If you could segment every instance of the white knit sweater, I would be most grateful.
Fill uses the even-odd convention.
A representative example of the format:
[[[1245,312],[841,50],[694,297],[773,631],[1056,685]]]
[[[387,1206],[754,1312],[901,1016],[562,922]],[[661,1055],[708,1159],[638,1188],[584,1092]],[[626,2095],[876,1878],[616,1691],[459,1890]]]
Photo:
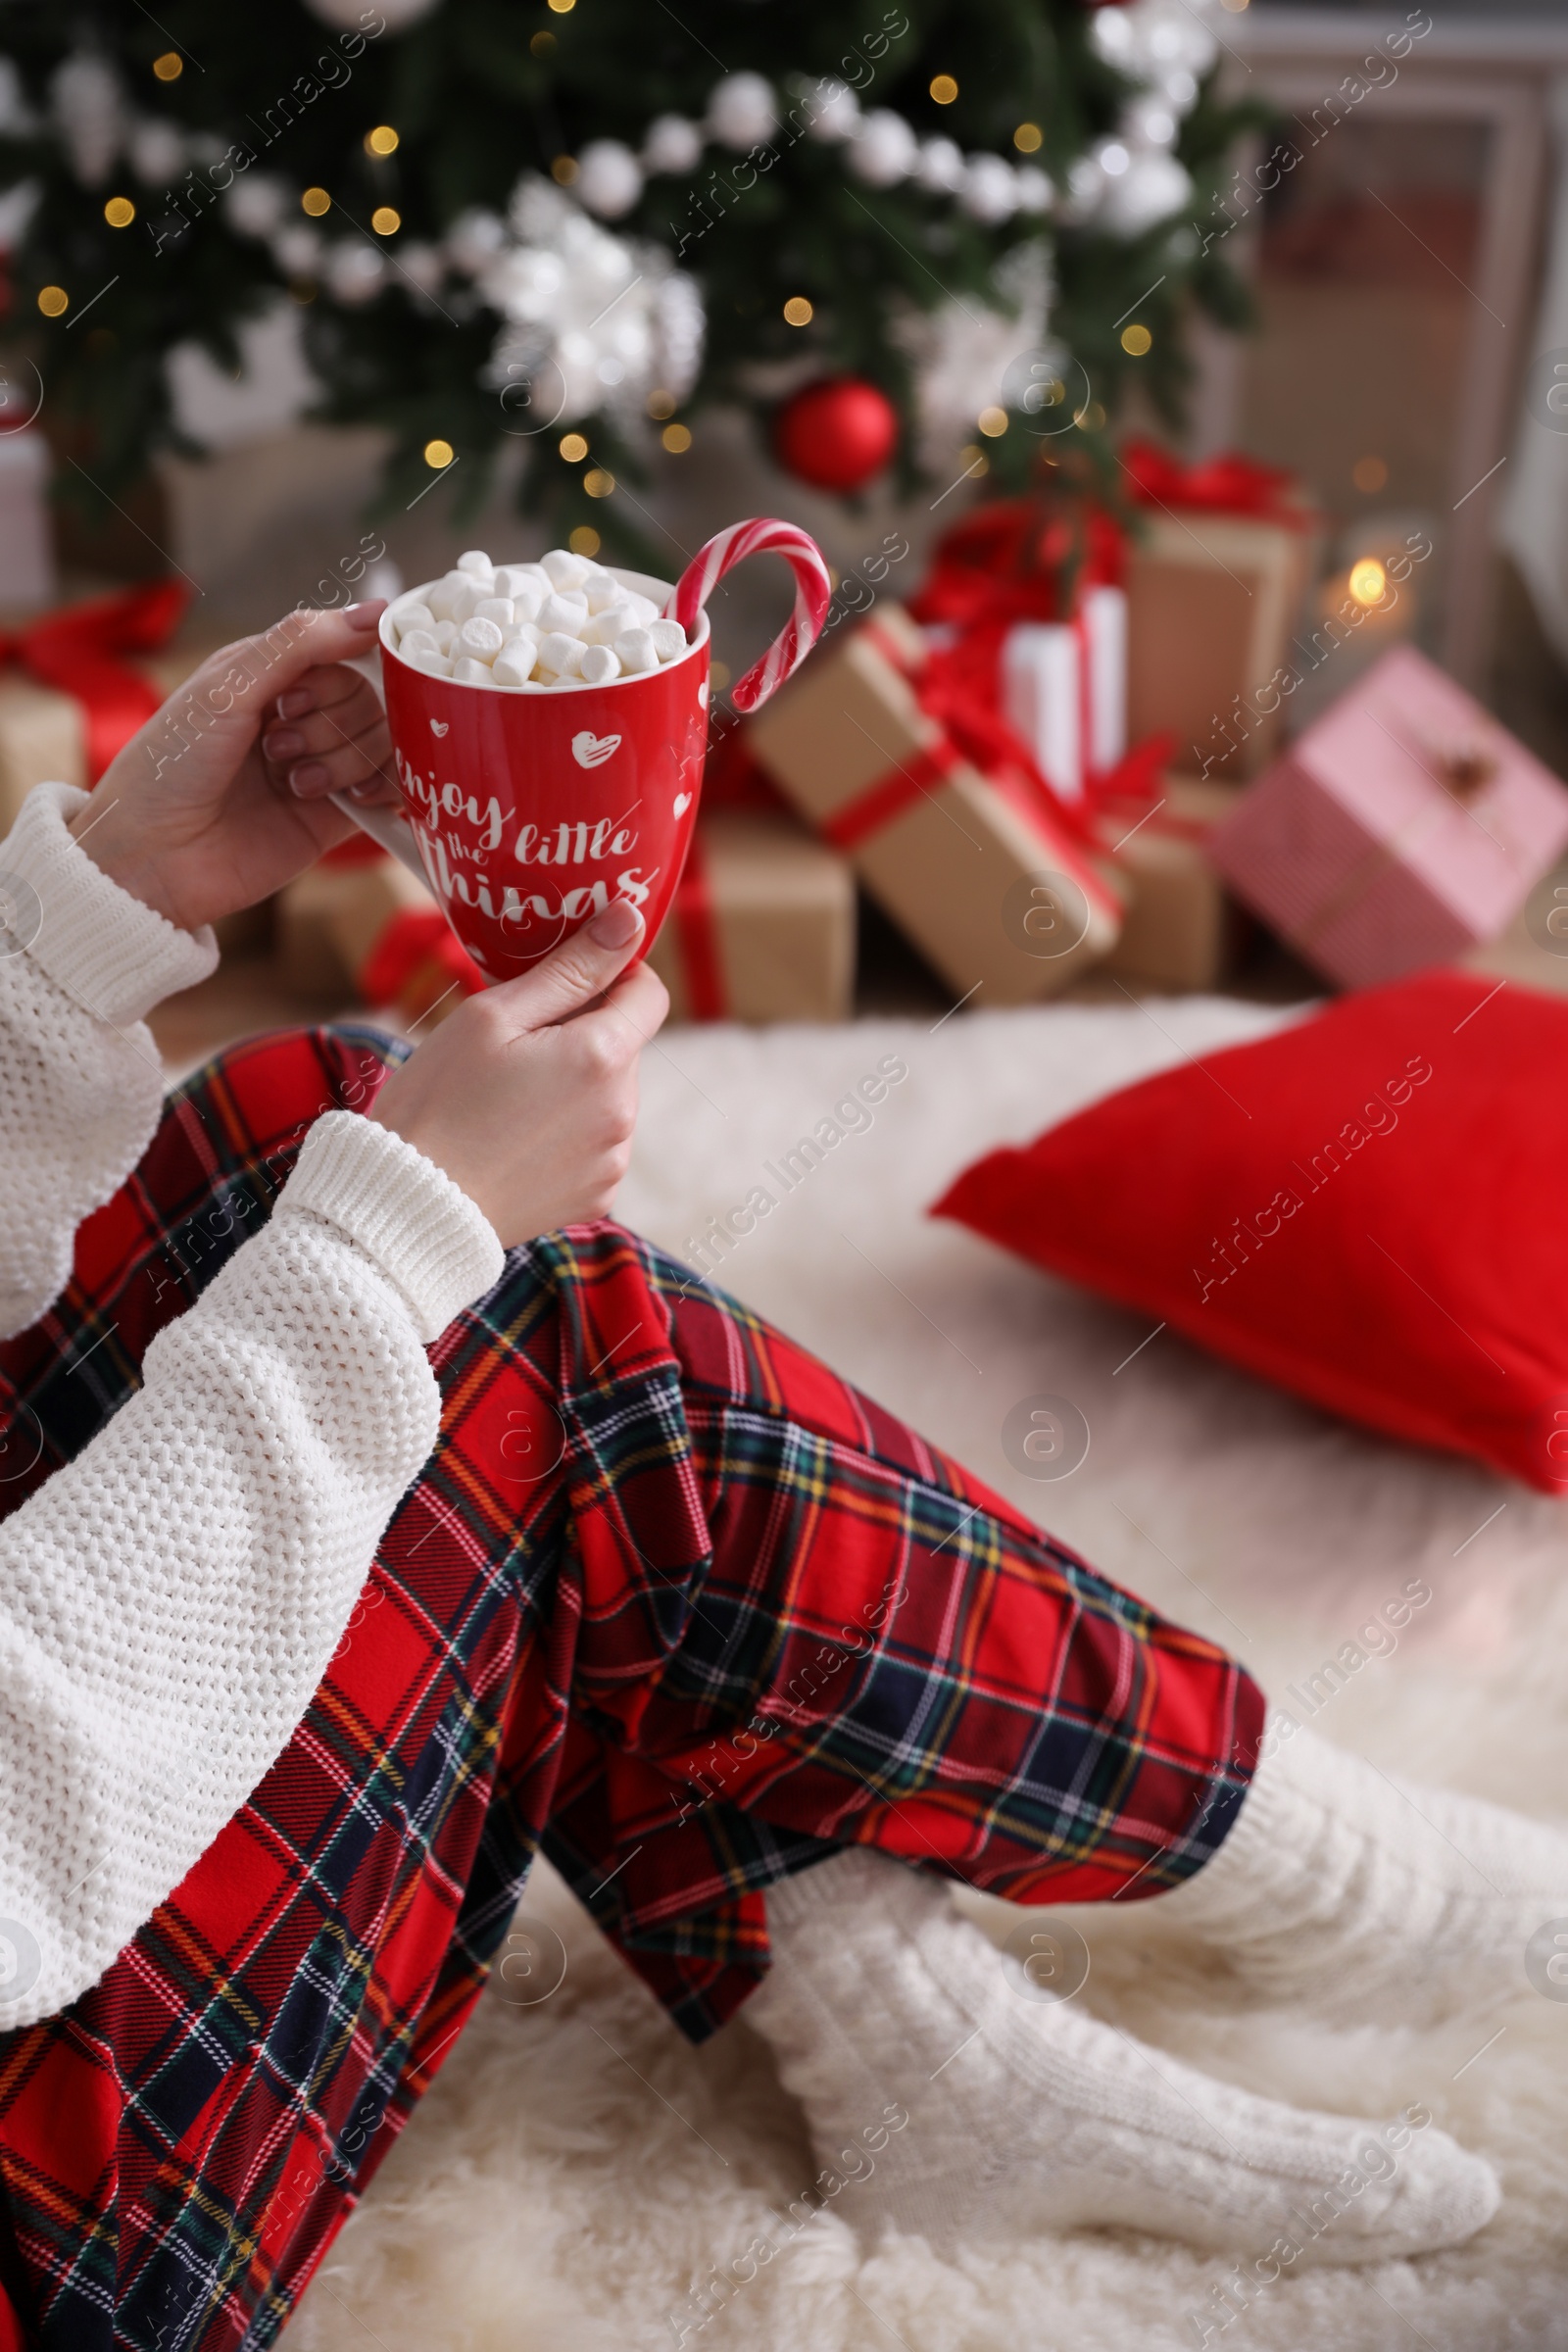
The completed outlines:
[[[146,1353],[143,1386],[81,1454],[0,1526],[0,2030],[51,2015],[93,1984],[254,1789],[288,1741],[337,1646],[390,1513],[434,1445],[440,1400],[423,1347],[500,1277],[504,1253],[487,1220],[439,1169],[380,1126],[341,1110],[317,1121],[267,1224]],[[218,957],[211,934],[181,933],[100,873],[65,829],[85,796],[60,785],[34,791],[0,854],[0,889],[13,928],[0,936],[0,1335],[24,1330],[49,1308],[69,1276],[75,1226],[111,1196],[150,1141],[160,1116],[162,1074],[144,1015],[162,997],[206,975]],[[7,1432],[6,1459],[22,1468],[37,1456],[37,1427]]]

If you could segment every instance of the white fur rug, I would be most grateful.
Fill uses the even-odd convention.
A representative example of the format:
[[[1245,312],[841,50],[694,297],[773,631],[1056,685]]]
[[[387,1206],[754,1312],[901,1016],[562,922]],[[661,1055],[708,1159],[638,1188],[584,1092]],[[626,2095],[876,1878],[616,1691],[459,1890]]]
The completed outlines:
[[[1275,1692],[1328,1659],[1415,1576],[1434,1597],[1323,1709],[1315,1728],[1384,1764],[1544,1813],[1568,1812],[1568,1522],[1562,1506],[1470,1468],[1367,1439],[1202,1357],[1165,1333],[1131,1359],[1149,1325],[1046,1279],[922,1210],[968,1159],[1195,1050],[1254,1036],[1286,1016],[1231,1002],[1188,1000],[1136,1008],[1076,1007],[804,1032],[677,1031],[646,1058],[644,1121],[621,1214],[678,1252],[710,1213],[730,1209],[881,1055],[900,1054],[910,1075],[729,1257],[719,1279],[1050,1524],[1102,1567],[1239,1651]],[[744,2022],[692,2053],[542,1867],[523,1907],[565,1939],[568,1971],[552,1999],[518,2008],[491,1993],[309,2295],[287,2342],[308,2352],[632,2352],[683,2343],[717,2352],[1130,2352],[1195,2345],[1225,2265],[1157,2240],[1093,2232],[938,2261],[920,2240],[858,2242],[851,2192],[753,2277],[703,2328],[691,2290],[770,2238],[814,2175],[800,2120]],[[1093,1950],[1088,2006],[1214,2074],[1284,2098],[1382,2117],[1413,2099],[1499,2167],[1507,2195],[1498,2219],[1466,2250],[1410,2264],[1284,2278],[1211,2342],[1292,2352],[1478,2352],[1568,2346],[1568,2009],[1533,1994],[1443,2029],[1329,2032],[1300,2016],[1239,2005],[1158,1923],[1158,1903],[1072,1913]],[[1016,1479],[998,1441],[1009,1405],[1041,1390],[1075,1398],[1093,1431],[1088,1460],[1056,1486]],[[1462,1171],[1452,1172],[1453,1215],[1464,1216]]]

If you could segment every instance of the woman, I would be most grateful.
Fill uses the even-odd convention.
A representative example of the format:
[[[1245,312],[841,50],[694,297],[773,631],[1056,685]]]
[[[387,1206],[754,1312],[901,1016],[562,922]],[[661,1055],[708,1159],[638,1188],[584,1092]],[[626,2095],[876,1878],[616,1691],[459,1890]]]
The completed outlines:
[[[1568,1903],[1568,1840],[1480,1804],[1393,1783],[1278,1722],[1240,1666],[1108,1584],[799,1348],[604,1218],[627,1158],[639,1050],[666,1010],[630,910],[615,907],[533,971],[469,1003],[410,1058],[351,1029],[237,1047],[165,1104],[144,1012],[214,967],[211,921],[271,893],[348,829],[326,794],[388,795],[389,750],[376,698],[347,662],[374,644],[376,606],[291,618],[214,659],[86,795],[41,786],[6,843],[0,1042],[8,1113],[0,1156],[6,1524],[0,1530],[0,2349],[266,2345],[462,2027],[541,1846],[687,2034],[701,2039],[748,2002],[825,2156],[882,2135],[858,2212],[940,2239],[1111,2222],[1271,2262],[1370,2261],[1462,2241],[1495,2209],[1495,2179],[1412,2106],[1385,2125],[1293,2110],[1218,2084],[1062,2004],[1017,1997],[989,1942],[949,1906],[944,1878],[1018,1900],[1153,1898],[1268,1993],[1362,2009],[1420,1981],[1455,2004],[1514,1988],[1528,1937]]]

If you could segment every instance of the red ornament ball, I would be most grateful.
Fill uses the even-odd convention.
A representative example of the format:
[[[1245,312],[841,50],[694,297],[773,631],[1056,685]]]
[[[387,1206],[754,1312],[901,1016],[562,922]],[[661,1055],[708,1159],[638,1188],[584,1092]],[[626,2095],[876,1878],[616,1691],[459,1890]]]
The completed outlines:
[[[838,493],[856,491],[882,470],[894,454],[899,436],[899,415],[886,394],[868,379],[843,375],[808,384],[788,398],[775,413],[772,429],[773,450],[779,463],[794,477],[817,489]]]

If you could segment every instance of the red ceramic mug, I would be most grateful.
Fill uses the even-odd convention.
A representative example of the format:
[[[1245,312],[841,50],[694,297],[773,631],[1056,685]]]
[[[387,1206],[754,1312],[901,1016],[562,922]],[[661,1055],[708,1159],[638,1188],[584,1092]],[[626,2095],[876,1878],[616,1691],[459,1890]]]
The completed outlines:
[[[738,710],[757,709],[809,650],[825,617],[831,587],[821,555],[808,535],[783,522],[756,520],[735,525],[709,543],[676,586],[619,569],[614,578],[683,623],[688,650],[668,664],[603,684],[517,691],[465,684],[415,669],[398,657],[386,615],[380,629],[386,707],[399,785],[422,873],[458,936],[488,980],[501,980],[531,964],[611,901],[622,897],[640,906],[651,942],[670,906],[694,828],[707,744],[710,652],[706,599],[722,572],[751,553],[779,552],[796,571],[796,607],[784,633],[733,691]],[[407,841],[388,844],[407,858]]]

